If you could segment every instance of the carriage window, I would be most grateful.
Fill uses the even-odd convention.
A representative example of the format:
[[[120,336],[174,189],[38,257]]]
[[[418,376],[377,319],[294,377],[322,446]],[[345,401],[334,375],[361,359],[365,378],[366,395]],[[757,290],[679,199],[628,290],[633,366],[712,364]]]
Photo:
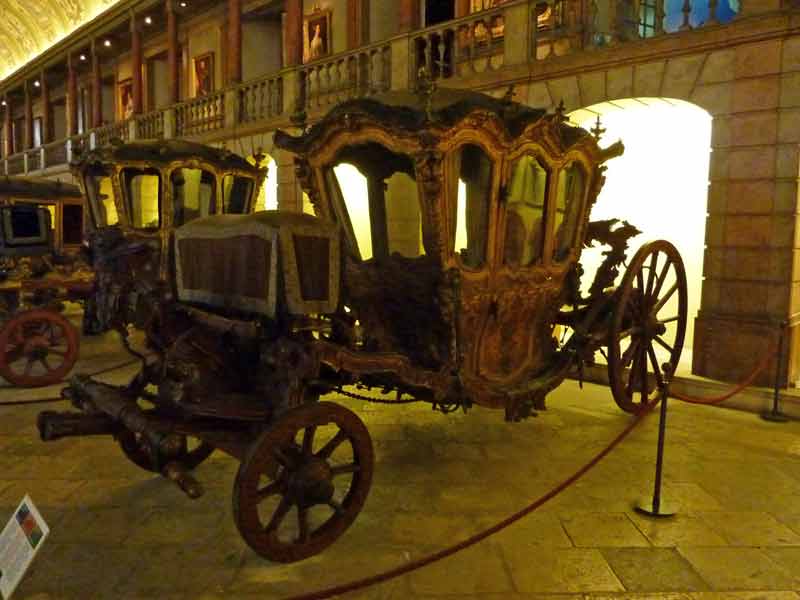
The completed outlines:
[[[213,174],[200,169],[186,168],[179,168],[173,171],[170,178],[173,192],[173,225],[179,226],[201,217],[205,217],[216,213],[216,180]]]
[[[111,177],[103,172],[90,173],[86,178],[86,186],[95,223],[98,228],[116,225],[119,221],[118,215],[114,201],[114,197]]]
[[[125,192],[131,225],[135,228],[146,229],[156,229],[160,227],[160,206],[161,202],[160,177],[158,171],[152,170],[125,169],[122,173],[122,179]]]
[[[253,180],[249,178],[245,177],[230,175],[226,175],[223,180],[223,212],[227,214],[243,214],[247,212],[250,198],[252,194]]]
[[[558,181],[555,216],[555,248],[554,257],[556,261],[562,261],[567,257],[573,244],[580,215],[585,179],[583,171],[577,163],[573,163],[560,171]]]
[[[326,175],[329,192],[343,214],[346,226],[350,229],[362,260],[399,255],[408,258],[415,258],[423,255],[421,216],[413,163],[408,156],[395,153],[378,144],[372,143],[346,148],[338,154],[337,163]]]
[[[534,156],[523,156],[514,163],[508,188],[504,256],[504,263],[513,266],[528,266],[541,259],[543,247],[545,218],[545,203],[548,178],[548,173]]]
[[[480,147],[473,145],[463,145],[452,158],[458,177],[457,202],[452,220],[455,224],[454,230],[453,249],[460,257],[463,264],[471,268],[480,268],[485,263],[489,223],[489,210],[492,187],[492,162]]]
[[[62,235],[63,243],[67,245],[78,245],[82,243],[83,237],[83,206],[76,204],[64,204],[62,208]]]

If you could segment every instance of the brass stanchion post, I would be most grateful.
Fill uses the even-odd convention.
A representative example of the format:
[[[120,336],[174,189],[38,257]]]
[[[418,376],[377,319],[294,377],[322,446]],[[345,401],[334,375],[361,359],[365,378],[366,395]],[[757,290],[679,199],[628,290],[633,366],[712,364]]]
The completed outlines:
[[[781,362],[782,360],[785,332],[788,325],[788,320],[782,320],[779,325],[779,333],[777,354],[775,360],[775,368],[773,405],[771,411],[766,411],[761,414],[762,419],[773,422],[786,422],[790,420],[787,415],[781,412],[779,406],[781,382],[780,378],[781,372]]]
[[[659,427],[654,488],[652,499],[641,500],[634,508],[638,513],[653,517],[670,517],[675,515],[677,511],[675,507],[662,500],[661,490],[667,410],[667,404],[669,393],[669,386],[672,374],[670,365],[666,363],[662,365],[663,381],[660,390],[661,399]]]

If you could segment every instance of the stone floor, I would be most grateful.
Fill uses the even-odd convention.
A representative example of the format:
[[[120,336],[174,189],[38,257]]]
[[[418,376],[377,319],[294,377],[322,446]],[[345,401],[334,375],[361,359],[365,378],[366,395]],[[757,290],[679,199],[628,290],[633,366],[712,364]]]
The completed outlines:
[[[231,489],[238,463],[217,452],[195,471],[207,491],[200,500],[190,501],[173,484],[145,473],[126,460],[112,440],[99,438],[40,443],[33,423],[42,406],[0,407],[0,521],[5,521],[25,493],[30,494],[53,530],[14,598],[279,599],[376,573],[468,537],[529,503],[580,467],[631,421],[614,406],[608,388],[567,381],[549,397],[549,410],[523,423],[505,424],[501,413],[477,408],[466,414],[441,415],[422,405],[395,407],[368,405],[344,398],[329,398],[355,409],[369,426],[378,462],[368,502],[352,527],[325,553],[293,565],[269,564],[251,551],[239,537],[231,517]],[[633,501],[651,492],[657,422],[652,416],[583,479],[530,516],[472,548],[419,571],[347,597],[390,599],[454,598],[494,600],[540,598],[678,598],[696,600],[799,600],[800,578],[800,422],[773,425],[745,412],[670,403],[664,497],[681,505],[676,518],[652,521],[631,511]],[[127,360],[111,337],[85,341],[78,371],[92,371]],[[53,390],[22,391],[0,386],[0,401],[49,396]],[[131,367],[104,376],[106,380],[124,380]]]

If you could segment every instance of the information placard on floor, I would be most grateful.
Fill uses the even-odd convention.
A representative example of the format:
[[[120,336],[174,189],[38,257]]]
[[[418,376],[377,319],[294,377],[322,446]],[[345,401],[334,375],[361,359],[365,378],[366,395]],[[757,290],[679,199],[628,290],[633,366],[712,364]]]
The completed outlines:
[[[8,599],[16,588],[49,533],[49,528],[27,494],[21,502],[0,535],[0,591],[4,599]]]

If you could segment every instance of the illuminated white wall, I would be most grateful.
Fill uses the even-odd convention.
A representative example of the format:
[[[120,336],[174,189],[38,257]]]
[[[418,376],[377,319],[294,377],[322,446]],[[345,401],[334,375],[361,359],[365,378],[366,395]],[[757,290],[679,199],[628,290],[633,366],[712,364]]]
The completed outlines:
[[[258,166],[267,169],[267,173],[263,184],[256,202],[255,211],[271,210],[278,210],[278,187],[277,166],[275,161],[271,156],[266,156]],[[255,158],[251,156],[247,159],[250,163],[255,165]]]
[[[601,146],[607,146],[621,138],[625,146],[625,155],[607,162],[606,182],[590,216],[591,220],[618,218],[627,220],[643,232],[629,242],[629,258],[645,242],[663,238],[673,243],[680,252],[685,265],[688,283],[688,319],[686,337],[679,371],[688,372],[690,364],[694,322],[700,303],[707,203],[708,177],[711,130],[711,116],[701,108],[683,101],[641,98],[604,103],[571,113],[570,120],[587,129],[594,127],[597,114],[601,114],[601,124],[606,130],[601,140]],[[599,248],[584,250],[581,261],[584,267],[583,292],[587,291],[602,257]]]

